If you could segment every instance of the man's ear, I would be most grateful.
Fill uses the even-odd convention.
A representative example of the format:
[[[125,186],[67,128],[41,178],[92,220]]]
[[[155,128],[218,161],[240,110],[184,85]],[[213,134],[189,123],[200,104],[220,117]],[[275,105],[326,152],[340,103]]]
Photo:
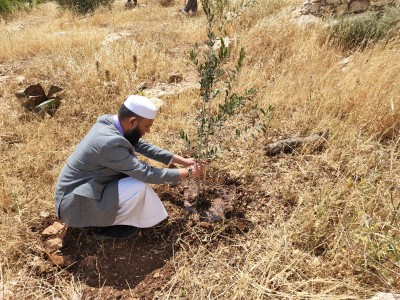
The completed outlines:
[[[129,124],[134,127],[137,125],[138,120],[137,118],[133,116],[134,117],[129,118]]]

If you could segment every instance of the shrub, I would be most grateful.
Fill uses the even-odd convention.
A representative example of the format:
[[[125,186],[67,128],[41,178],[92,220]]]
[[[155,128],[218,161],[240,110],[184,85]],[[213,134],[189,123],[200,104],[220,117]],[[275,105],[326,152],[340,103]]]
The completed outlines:
[[[381,41],[387,41],[397,35],[396,30],[400,20],[400,10],[396,8],[390,8],[378,15],[370,15],[357,18],[345,19],[341,19],[340,21],[329,28],[329,39],[345,50],[362,49],[371,44]]]
[[[64,8],[70,9],[78,13],[83,14],[89,13],[94,11],[101,6],[110,5],[115,1],[113,0],[56,0],[57,4]]]
[[[33,5],[43,1],[23,0],[0,0],[0,14],[9,14],[14,12],[18,10],[29,8],[33,6]]]

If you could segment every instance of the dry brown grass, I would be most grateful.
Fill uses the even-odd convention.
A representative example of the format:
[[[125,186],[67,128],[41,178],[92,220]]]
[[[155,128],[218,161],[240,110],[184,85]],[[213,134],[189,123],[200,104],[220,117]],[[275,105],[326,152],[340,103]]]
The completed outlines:
[[[228,24],[228,31],[247,52],[247,61],[241,76],[241,91],[254,86],[260,88],[255,100],[262,105],[273,105],[275,109],[267,134],[245,141],[225,131],[226,144],[214,166],[240,179],[249,187],[263,190],[269,196],[247,212],[255,227],[247,234],[232,237],[210,248],[207,244],[181,252],[174,259],[176,273],[163,288],[160,297],[166,299],[354,299],[379,291],[400,291],[400,236],[397,206],[400,198],[400,162],[399,158],[400,102],[399,72],[400,46],[397,40],[352,54],[350,63],[345,66],[339,62],[345,57],[341,51],[325,43],[325,32],[320,26],[300,27],[290,20],[287,6],[300,1],[262,1],[243,11],[241,17]],[[105,9],[90,16],[78,18],[67,12],[58,11],[51,2],[30,13],[21,13],[9,22],[0,23],[0,95],[0,146],[1,150],[0,203],[0,295],[7,299],[81,299],[84,284],[69,274],[50,266],[40,248],[39,238],[30,229],[41,222],[40,211],[53,212],[53,191],[56,178],[65,160],[99,115],[114,112],[126,96],[145,80],[150,85],[167,81],[169,72],[180,72],[186,81],[196,82],[197,77],[187,57],[193,43],[205,40],[205,20],[203,15],[187,19],[176,13],[181,3],[166,8],[150,1],[141,9],[129,11],[123,10],[123,2],[117,0],[112,11]],[[184,147],[177,135],[180,127],[194,133],[197,96],[196,91],[188,91],[167,98],[149,140],[179,153]],[[42,118],[27,112],[17,103],[14,92],[22,87],[16,80],[16,75],[23,75],[28,83],[58,84],[67,90],[62,104],[54,118]],[[264,155],[263,145],[277,139],[308,134],[329,128],[329,140],[323,152],[304,151],[291,156],[269,158]],[[133,34],[105,47],[100,43],[110,33],[124,31]],[[273,210],[269,203],[278,203],[287,208],[272,217],[262,209]],[[109,81],[113,81],[113,91],[104,87]],[[49,285],[48,277],[55,277],[54,287]]]

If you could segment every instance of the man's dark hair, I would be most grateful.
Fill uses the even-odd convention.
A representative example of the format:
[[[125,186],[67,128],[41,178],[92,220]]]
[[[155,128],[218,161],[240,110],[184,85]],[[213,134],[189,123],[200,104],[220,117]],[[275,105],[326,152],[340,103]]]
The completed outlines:
[[[135,117],[139,119],[143,118],[130,110],[123,104],[122,104],[119,109],[118,113],[118,117],[121,121],[122,120],[128,119],[132,117]]]

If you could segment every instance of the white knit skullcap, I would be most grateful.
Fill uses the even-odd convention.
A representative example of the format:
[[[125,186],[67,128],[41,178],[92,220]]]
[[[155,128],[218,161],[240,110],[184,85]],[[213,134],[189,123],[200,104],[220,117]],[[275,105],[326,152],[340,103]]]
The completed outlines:
[[[147,98],[143,96],[135,95],[131,95],[125,100],[124,104],[129,110],[138,115],[144,118],[149,119],[154,119],[156,118],[157,110],[156,106]]]

